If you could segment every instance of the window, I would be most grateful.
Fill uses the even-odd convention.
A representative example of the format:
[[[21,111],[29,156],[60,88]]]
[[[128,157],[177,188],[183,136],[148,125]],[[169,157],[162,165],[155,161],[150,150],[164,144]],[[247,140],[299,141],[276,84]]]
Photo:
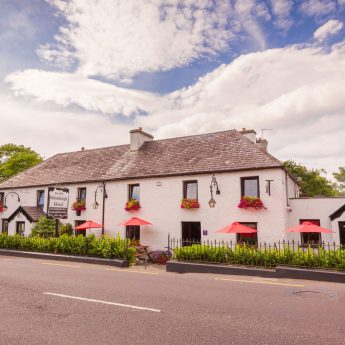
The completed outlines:
[[[198,183],[195,179],[194,181],[184,181],[183,184],[183,198],[186,199],[191,199],[198,200]]]
[[[77,199],[80,200],[86,201],[86,188],[78,188],[78,192],[77,195],[78,195]]]
[[[25,230],[25,222],[19,221],[17,222],[16,223],[16,233],[22,236],[24,236]]]
[[[77,236],[81,235],[85,237],[86,235],[86,230],[75,230],[75,236]],[[86,222],[85,220],[76,220],[75,223],[75,227],[76,227]]]
[[[131,240],[139,244],[140,242],[140,226],[126,226],[126,238]]]
[[[0,205],[4,205],[4,192],[0,192]]]
[[[182,245],[184,246],[188,246],[193,244],[194,243],[201,243],[201,223],[199,222],[182,222]]]
[[[240,243],[244,243],[250,245],[257,245],[258,243],[257,233],[251,233],[249,234],[237,234],[237,242]],[[255,222],[241,222],[239,223],[249,227],[257,230],[257,223]]]
[[[2,233],[4,234],[8,234],[8,226],[9,224],[7,219],[3,219],[2,222]]]
[[[44,190],[38,190],[37,193],[37,206],[42,209],[44,208],[45,197],[45,193]]]
[[[140,185],[138,184],[130,184],[128,190],[129,194],[128,195],[128,200],[132,200],[132,199],[140,201]]]
[[[310,233],[301,233],[301,239],[302,245],[317,245],[321,243],[321,235],[320,233],[316,233],[312,232]],[[320,220],[318,219],[300,219],[300,224],[302,224],[304,222],[310,222],[316,225],[320,226]]]
[[[258,176],[254,176],[252,177],[241,177],[241,196],[247,196],[256,197],[260,197],[259,184],[259,178]]]

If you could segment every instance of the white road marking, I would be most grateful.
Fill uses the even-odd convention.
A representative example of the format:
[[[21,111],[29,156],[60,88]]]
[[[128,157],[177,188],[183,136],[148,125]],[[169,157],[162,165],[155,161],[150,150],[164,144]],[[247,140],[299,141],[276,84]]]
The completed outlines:
[[[41,264],[48,265],[56,266],[69,267],[79,268],[81,266],[76,265],[62,264],[53,263],[47,262],[41,262]]]
[[[304,287],[304,285],[298,284],[280,283],[270,282],[251,280],[245,280],[233,279],[219,278],[215,278],[215,280],[225,281],[242,282],[246,283],[263,284],[272,285],[285,286],[302,287]]]
[[[45,292],[42,294],[49,295],[64,298],[73,299],[90,302],[116,306],[134,309],[155,312],[159,313],[161,311],[157,309],[156,309],[138,306],[125,304],[111,302],[93,299],[86,298],[61,294],[52,293],[48,292]]]
[[[143,271],[129,270],[120,269],[116,269],[110,268],[112,269],[105,269],[108,271],[113,271],[126,272],[135,273],[146,274],[157,275],[160,273],[154,272],[147,272]]]

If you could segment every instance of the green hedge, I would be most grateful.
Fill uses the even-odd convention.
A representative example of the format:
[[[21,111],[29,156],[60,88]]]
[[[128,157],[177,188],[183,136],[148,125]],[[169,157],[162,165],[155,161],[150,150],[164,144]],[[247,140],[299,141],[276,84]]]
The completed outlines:
[[[262,267],[273,268],[279,265],[286,265],[306,267],[316,267],[343,270],[345,269],[345,249],[334,249],[326,250],[322,248],[293,248],[285,246],[278,248],[272,246],[264,248],[259,248],[242,245],[237,245],[232,248],[225,246],[214,246],[208,244],[204,245],[195,245],[176,248],[173,251],[173,258],[182,261],[188,261],[208,263],[238,264]]]
[[[118,238],[105,238],[107,237],[96,238],[93,234],[85,237],[81,236],[73,236],[63,235],[57,238],[53,237],[48,238],[34,237],[23,237],[19,235],[9,236],[3,233],[0,237],[0,248],[7,249],[27,250],[29,251],[60,254],[78,255],[97,256],[95,257],[111,258],[126,259],[126,252],[128,263],[134,263],[135,259],[135,248],[127,248],[126,240]]]

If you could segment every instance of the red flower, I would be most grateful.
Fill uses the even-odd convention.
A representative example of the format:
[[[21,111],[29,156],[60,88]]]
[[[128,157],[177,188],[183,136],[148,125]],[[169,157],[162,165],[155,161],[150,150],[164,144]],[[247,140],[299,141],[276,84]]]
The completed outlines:
[[[183,199],[181,204],[181,208],[186,209],[190,209],[199,208],[200,206],[198,200],[194,199]]]
[[[128,201],[125,205],[125,210],[128,211],[133,211],[138,210],[142,207],[141,206],[139,201],[135,199],[132,199]]]
[[[243,196],[240,201],[240,203],[236,207],[244,209],[253,208],[257,210],[262,209],[267,209],[264,205],[260,198],[256,197],[247,196]]]

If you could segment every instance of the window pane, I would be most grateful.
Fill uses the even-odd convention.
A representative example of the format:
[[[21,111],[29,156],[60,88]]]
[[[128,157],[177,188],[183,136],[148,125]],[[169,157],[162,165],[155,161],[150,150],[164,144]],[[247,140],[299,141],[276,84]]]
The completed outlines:
[[[44,206],[44,198],[45,200],[44,195],[45,197],[44,191],[38,191],[38,196],[37,205],[38,207],[43,208]]]
[[[4,194],[2,191],[0,194],[0,204],[3,204],[4,200]]]
[[[184,187],[185,193],[184,198],[187,199],[193,199],[197,200],[198,196],[197,193],[197,189],[198,185],[197,182],[185,182],[185,189]]]
[[[259,197],[258,188],[258,180],[256,179],[245,179],[244,182],[244,195],[247,196]]]
[[[2,224],[2,233],[6,233],[7,235],[8,231],[8,223],[7,219],[3,219]]]
[[[138,185],[130,185],[130,199],[140,200],[140,186]]]
[[[86,188],[79,188],[78,191],[78,198],[79,200],[83,200],[86,201]]]
[[[126,238],[132,240],[136,241],[140,241],[140,226],[127,226],[126,229]]]

